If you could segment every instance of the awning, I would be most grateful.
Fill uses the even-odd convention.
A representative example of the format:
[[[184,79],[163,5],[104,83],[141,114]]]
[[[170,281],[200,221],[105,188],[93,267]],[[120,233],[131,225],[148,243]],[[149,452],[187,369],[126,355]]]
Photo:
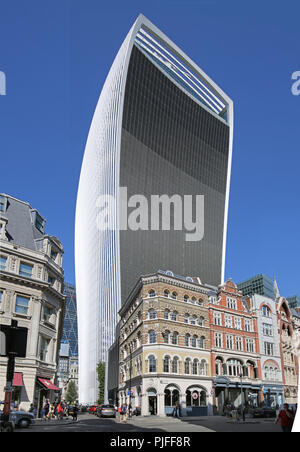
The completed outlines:
[[[51,390],[60,391],[60,388],[59,388],[53,384],[50,380],[41,378],[38,378],[39,382],[42,383],[42,384],[46,389]]]
[[[12,386],[19,387],[24,386],[23,379],[23,374],[18,372],[15,372],[14,375],[13,379]]]

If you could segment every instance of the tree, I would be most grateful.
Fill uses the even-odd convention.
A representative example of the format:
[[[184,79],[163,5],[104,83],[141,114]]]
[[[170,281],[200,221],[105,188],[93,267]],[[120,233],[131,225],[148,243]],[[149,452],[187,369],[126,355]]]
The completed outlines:
[[[98,396],[98,404],[100,404],[100,405],[104,403],[105,383],[105,362],[99,362],[97,366],[98,384],[99,391]]]
[[[68,404],[69,403],[74,403],[76,402],[78,398],[78,394],[77,389],[75,382],[71,380],[68,385],[66,394],[65,398]]]

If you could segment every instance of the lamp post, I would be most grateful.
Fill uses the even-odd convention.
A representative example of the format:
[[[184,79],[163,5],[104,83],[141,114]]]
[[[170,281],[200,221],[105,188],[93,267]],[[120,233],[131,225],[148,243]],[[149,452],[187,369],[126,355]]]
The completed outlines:
[[[241,383],[241,412],[243,421],[245,421],[244,403],[243,400],[243,375],[241,371],[240,375]]]

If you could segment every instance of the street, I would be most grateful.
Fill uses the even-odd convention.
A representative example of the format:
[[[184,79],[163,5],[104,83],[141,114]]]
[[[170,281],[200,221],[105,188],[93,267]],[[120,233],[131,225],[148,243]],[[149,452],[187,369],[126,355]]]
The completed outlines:
[[[237,423],[229,418],[218,416],[213,416],[177,419],[170,417],[165,418],[155,417],[135,417],[131,419],[125,424],[119,422],[119,419],[99,418],[90,414],[86,413],[78,415],[78,421],[74,422],[70,420],[58,421],[36,421],[35,425],[31,426],[27,429],[16,429],[15,431],[19,433],[42,432],[67,432],[71,433],[76,432],[154,432],[171,432],[175,433],[194,432],[268,432],[272,433],[281,431],[280,425],[275,425],[273,419],[246,419],[246,421]]]

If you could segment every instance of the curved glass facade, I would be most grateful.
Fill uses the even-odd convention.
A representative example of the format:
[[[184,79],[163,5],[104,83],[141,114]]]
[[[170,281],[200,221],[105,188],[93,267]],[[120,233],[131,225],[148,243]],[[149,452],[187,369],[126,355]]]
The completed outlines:
[[[97,399],[96,365],[101,360],[106,360],[108,348],[113,343],[119,308],[140,275],[156,272],[158,268],[170,269],[178,274],[200,277],[203,282],[216,285],[223,282],[225,245],[232,144],[232,102],[205,74],[164,35],[144,17],[140,16],[125,40],[113,64],[102,91],[92,123],[86,147],[79,184],[76,213],[75,251],[79,338],[79,398],[82,403],[91,403]],[[120,201],[119,187],[126,187],[128,196],[141,195],[149,200],[152,195],[195,195],[204,195],[204,236],[201,241],[187,242],[185,230],[125,230],[119,227]],[[98,200],[110,195],[115,201],[108,204],[108,217],[112,227],[108,230],[99,230],[98,215],[102,205]],[[175,213],[171,209],[171,225]]]

